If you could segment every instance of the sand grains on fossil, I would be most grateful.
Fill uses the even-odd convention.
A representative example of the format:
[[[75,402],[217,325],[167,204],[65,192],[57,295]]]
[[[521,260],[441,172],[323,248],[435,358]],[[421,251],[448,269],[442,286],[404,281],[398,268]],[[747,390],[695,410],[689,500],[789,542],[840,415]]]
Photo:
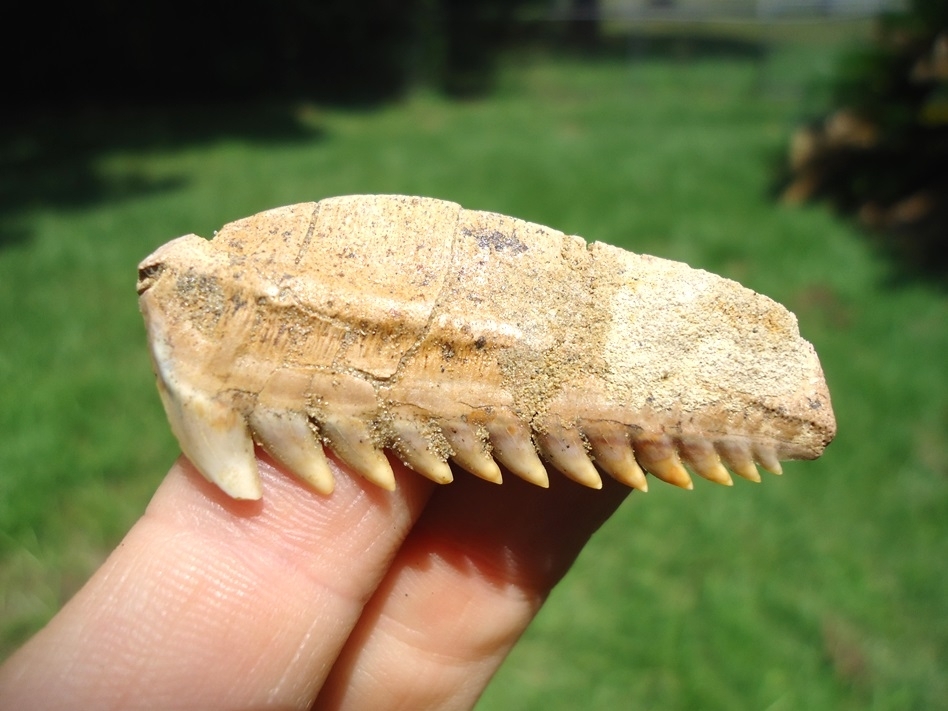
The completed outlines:
[[[732,473],[759,482],[758,466],[779,474],[781,459],[815,459],[832,439],[836,428],[827,387],[815,351],[799,334],[795,317],[779,304],[732,281],[675,262],[636,254],[500,214],[466,210],[453,203],[429,198],[377,195],[341,197],[277,208],[225,225],[211,241],[189,234],[165,244],[140,264],[138,291],[159,389],[174,435],[197,470],[234,498],[261,497],[253,450],[255,441],[319,493],[331,493],[334,478],[324,447],[367,479],[388,490],[396,486],[389,455],[439,484],[452,481],[456,468],[498,484],[506,472],[545,487],[552,471],[597,489],[603,473],[644,492],[647,473],[683,488],[693,487],[687,469],[711,481],[730,486]]]

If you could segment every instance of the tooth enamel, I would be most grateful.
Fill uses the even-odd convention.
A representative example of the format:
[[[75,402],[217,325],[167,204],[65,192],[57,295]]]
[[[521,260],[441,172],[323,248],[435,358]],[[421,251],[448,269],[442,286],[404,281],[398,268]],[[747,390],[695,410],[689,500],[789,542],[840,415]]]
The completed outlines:
[[[573,428],[569,429],[561,428],[551,428],[545,433],[536,436],[538,446],[546,459],[558,470],[573,481],[593,489],[602,489],[602,480],[586,453],[584,444],[577,430]]]
[[[260,500],[262,494],[251,437],[245,419],[233,409],[220,403],[187,384],[187,379],[179,376],[170,346],[164,338],[152,338],[151,353],[157,376],[157,385],[172,431],[177,438],[183,452],[201,474],[234,499]],[[152,324],[160,323],[158,315],[154,314]],[[165,333],[160,327],[157,333]]]
[[[644,493],[648,492],[647,479],[644,472],[634,458],[631,447],[618,452],[607,452],[593,445],[593,453],[596,458],[596,462],[611,476],[619,482]]]
[[[429,438],[424,435],[416,422],[409,420],[399,420],[392,425],[396,433],[396,439],[394,449],[397,455],[402,458],[405,464],[415,471],[438,484],[447,484],[454,480],[450,466],[436,454],[432,452],[429,446]]]
[[[393,491],[396,485],[393,471],[384,453],[376,447],[367,426],[363,420],[353,417],[337,416],[326,417],[319,422],[319,430],[335,454],[359,474],[369,481],[385,489]]]
[[[170,407],[166,404],[170,422],[185,455],[206,478],[217,485],[230,496],[236,499],[258,500],[262,494],[251,437],[245,420],[232,410],[197,395]]]
[[[761,483],[761,478],[752,458],[749,443],[733,438],[719,440],[715,445],[716,449],[723,461],[729,469],[743,478],[756,483]]]
[[[487,424],[494,457],[512,473],[524,480],[544,488],[549,488],[549,478],[545,467],[537,455],[528,429],[520,420],[513,416],[501,415]]]
[[[628,428],[608,422],[586,423],[583,428],[596,463],[611,476],[619,482],[643,492],[648,492],[646,476],[634,458]]]
[[[321,444],[317,440],[306,416],[292,411],[280,412],[259,407],[250,414],[251,426],[264,449],[288,470],[310,485],[319,493],[327,495],[334,490],[334,479]]]
[[[679,453],[685,461],[697,474],[710,481],[727,486],[733,486],[733,481],[722,463],[719,456],[711,443],[703,439],[684,439],[679,442]]]
[[[502,484],[502,475],[500,469],[488,451],[488,444],[478,434],[474,427],[462,421],[457,421],[443,425],[442,430],[453,452],[451,459],[460,467],[480,478],[498,484]]]
[[[633,438],[633,447],[637,461],[649,472],[663,481],[688,490],[693,489],[693,482],[681,463],[670,439],[664,436],[656,437],[641,436]]]
[[[782,475],[782,467],[776,455],[774,448],[767,445],[757,444],[752,447],[755,461],[766,470],[776,475]]]

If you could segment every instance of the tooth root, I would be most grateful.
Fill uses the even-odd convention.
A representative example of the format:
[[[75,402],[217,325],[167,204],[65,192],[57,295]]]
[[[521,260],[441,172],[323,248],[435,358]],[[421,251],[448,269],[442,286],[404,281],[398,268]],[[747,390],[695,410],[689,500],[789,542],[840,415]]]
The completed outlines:
[[[182,397],[178,389],[168,389],[159,377],[158,387],[171,427],[184,453],[203,476],[234,499],[260,500],[262,493],[250,433],[244,417],[233,409],[200,393],[193,391]]]
[[[655,437],[643,436],[633,438],[633,448],[638,461],[647,471],[666,482],[685,489],[693,489],[693,484],[690,477],[680,461],[671,440],[666,436]]]
[[[537,434],[537,443],[544,457],[548,461],[558,470],[573,481],[593,489],[602,489],[601,477],[587,455],[584,443],[577,429],[556,426],[547,428],[546,432]]]
[[[686,439],[679,442],[679,453],[685,461],[697,474],[710,481],[727,486],[733,486],[733,480],[723,465],[719,456],[710,442],[702,439]]]
[[[596,463],[613,478],[630,487],[644,492],[648,490],[646,475],[636,461],[632,449],[628,428],[614,423],[598,422],[585,425],[582,430],[586,436]]]
[[[454,453],[451,458],[456,464],[477,477],[498,484],[502,484],[502,475],[500,469],[490,453],[488,443],[481,438],[475,428],[465,422],[457,421],[443,424],[442,429],[443,433]]]
[[[430,442],[425,436],[418,423],[411,421],[399,421],[394,426],[397,439],[393,448],[395,452],[411,469],[438,484],[446,484],[453,481],[453,475],[447,462],[432,451]]]
[[[494,457],[510,471],[517,476],[540,487],[548,488],[549,482],[547,471],[536,453],[528,427],[512,414],[501,416],[488,423],[487,427],[493,448]]]
[[[334,479],[321,444],[316,439],[307,417],[300,413],[289,411],[279,411],[256,408],[249,417],[251,426],[264,449],[275,459],[319,493],[325,495],[332,493],[334,486]]]
[[[733,439],[725,439],[717,442],[715,446],[717,451],[728,468],[743,478],[760,484],[761,478],[752,458],[750,447],[746,442]]]
[[[396,485],[393,471],[384,453],[377,447],[365,422],[359,418],[341,416],[325,418],[318,423],[319,430],[335,454],[364,478],[384,489],[393,491]]]
[[[756,462],[767,471],[777,475],[782,475],[782,467],[773,447],[766,445],[758,444],[753,446],[753,455]]]

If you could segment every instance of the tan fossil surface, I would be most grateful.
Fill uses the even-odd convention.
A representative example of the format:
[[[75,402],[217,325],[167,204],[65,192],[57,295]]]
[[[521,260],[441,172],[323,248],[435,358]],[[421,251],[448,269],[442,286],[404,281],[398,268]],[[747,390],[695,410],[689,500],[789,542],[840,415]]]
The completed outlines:
[[[601,487],[600,471],[641,490],[646,488],[645,472],[689,489],[692,482],[682,464],[714,482],[731,484],[729,471],[759,481],[757,465],[779,474],[780,460],[818,458],[837,429],[827,387],[814,347],[800,337],[795,317],[781,305],[730,280],[671,261],[633,253],[503,215],[464,209],[454,203],[429,198],[378,195],[338,197],[274,209],[225,225],[211,241],[189,234],[165,244],[140,264],[138,289],[159,390],[180,447],[202,473],[234,498],[260,498],[253,441],[320,492],[329,494],[334,486],[323,445],[365,477],[388,489],[395,485],[386,450],[423,475],[446,484],[454,475],[449,463],[483,478],[500,483],[503,469],[544,487],[549,483],[546,465],[587,486]]]

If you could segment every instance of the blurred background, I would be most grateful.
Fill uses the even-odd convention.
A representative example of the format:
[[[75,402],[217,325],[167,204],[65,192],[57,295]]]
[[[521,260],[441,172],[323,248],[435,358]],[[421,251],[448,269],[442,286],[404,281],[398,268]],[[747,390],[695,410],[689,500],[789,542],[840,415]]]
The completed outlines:
[[[177,453],[155,390],[134,290],[138,261],[174,236],[192,232],[209,237],[222,224],[270,207],[342,194],[387,192],[428,195],[510,215],[720,273],[788,305],[824,363],[839,423],[839,437],[817,462],[787,464],[785,476],[727,489],[698,480],[692,493],[656,483],[647,495],[634,494],[593,540],[482,698],[479,709],[948,709],[948,301],[945,254],[948,238],[948,4],[940,0],[518,0],[360,0],[242,4],[90,1],[53,12],[41,2],[27,8],[2,48],[5,105],[0,120],[0,659],[36,630],[81,586],[139,515]]]

